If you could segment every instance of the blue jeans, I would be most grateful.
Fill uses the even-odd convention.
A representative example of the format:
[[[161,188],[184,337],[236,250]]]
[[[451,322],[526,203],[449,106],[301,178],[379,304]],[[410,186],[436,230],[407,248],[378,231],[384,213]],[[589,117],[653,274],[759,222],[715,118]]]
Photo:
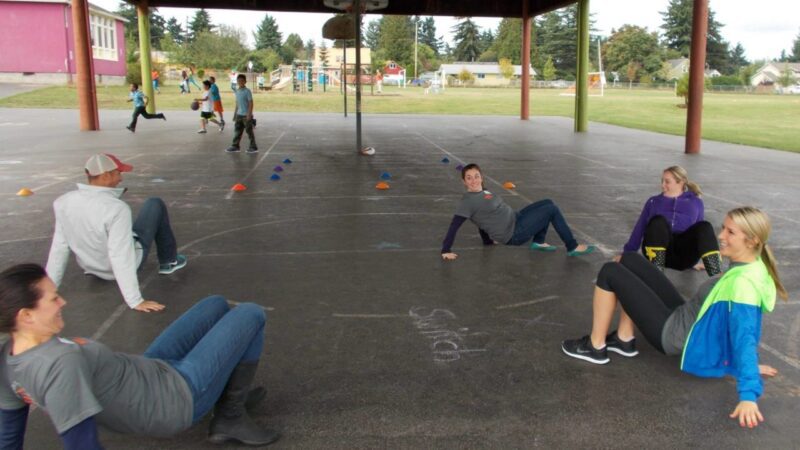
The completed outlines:
[[[143,265],[148,255],[154,241],[156,245],[159,263],[164,264],[176,261],[177,251],[177,246],[175,237],[171,228],[167,208],[163,201],[159,198],[153,197],[146,200],[133,225],[133,231],[136,236],[136,240],[142,245],[143,251],[142,261],[140,267]]]
[[[182,315],[159,335],[144,354],[145,357],[164,360],[177,370],[186,381],[192,393],[193,401],[193,425],[211,410],[223,391],[235,367],[241,362],[258,362],[263,350],[265,321],[266,317],[263,309],[258,305],[246,303],[231,309],[225,299],[220,296],[211,296],[202,300]]]
[[[541,244],[545,242],[548,226],[552,224],[557,233],[566,246],[568,251],[574,250],[578,245],[565,219],[559,209],[551,199],[544,199],[531,204],[516,213],[516,220],[513,234],[511,240],[506,244],[511,245],[523,245],[532,239],[535,243]]]

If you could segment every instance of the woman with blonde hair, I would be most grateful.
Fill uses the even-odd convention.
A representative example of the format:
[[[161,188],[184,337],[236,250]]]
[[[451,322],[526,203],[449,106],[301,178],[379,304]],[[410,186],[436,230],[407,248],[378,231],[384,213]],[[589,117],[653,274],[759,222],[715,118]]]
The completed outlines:
[[[735,378],[740,402],[729,416],[738,420],[741,426],[754,427],[764,420],[755,400],[763,393],[762,375],[774,376],[777,372],[773,367],[759,365],[757,352],[760,338],[762,313],[773,311],[776,295],[785,300],[788,295],[779,278],[774,258],[767,244],[771,227],[767,215],[754,207],[741,207],[727,212],[719,237],[721,255],[731,260],[730,268],[723,275],[713,277],[702,284],[693,297],[686,302],[663,273],[636,252],[626,252],[619,262],[607,262],[598,274],[593,299],[593,321],[591,334],[579,339],[562,341],[562,351],[567,355],[597,364],[609,363],[608,351],[629,357],[637,355],[634,336],[634,324],[656,350],[668,355],[681,355],[681,370],[702,377],[721,377],[729,375]],[[618,301],[621,307],[618,329],[608,333]]]
[[[686,170],[679,166],[670,166],[662,172],[661,193],[648,199],[623,251],[629,252],[641,250],[648,259],[660,269],[671,268],[677,270],[683,270],[693,267],[701,259],[709,276],[713,276],[721,271],[719,249],[711,224],[704,220],[704,205],[701,198],[702,192],[697,184],[689,180]]]

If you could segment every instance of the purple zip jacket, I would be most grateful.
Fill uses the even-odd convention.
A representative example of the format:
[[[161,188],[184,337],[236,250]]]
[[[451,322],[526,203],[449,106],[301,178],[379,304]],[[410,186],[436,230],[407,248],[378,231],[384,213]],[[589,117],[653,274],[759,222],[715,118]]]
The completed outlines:
[[[628,241],[624,247],[624,251],[638,251],[642,243],[645,228],[651,219],[656,216],[663,216],[670,223],[673,234],[678,234],[683,232],[691,226],[700,221],[704,220],[704,203],[694,192],[686,191],[679,196],[672,198],[659,194],[648,199],[634,228]]]

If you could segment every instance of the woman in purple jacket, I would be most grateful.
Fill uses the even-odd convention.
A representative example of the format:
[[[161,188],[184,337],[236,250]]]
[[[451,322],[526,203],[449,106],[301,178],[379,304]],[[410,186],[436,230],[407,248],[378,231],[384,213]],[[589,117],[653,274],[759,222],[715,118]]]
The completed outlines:
[[[646,258],[660,269],[669,268],[677,270],[684,270],[692,267],[701,259],[709,276],[714,276],[722,270],[718,244],[712,225],[704,219],[704,206],[701,198],[702,192],[699,186],[689,180],[686,170],[679,166],[672,166],[664,170],[661,183],[662,193],[647,200],[628,241],[624,247],[624,252],[637,251],[641,249]]]

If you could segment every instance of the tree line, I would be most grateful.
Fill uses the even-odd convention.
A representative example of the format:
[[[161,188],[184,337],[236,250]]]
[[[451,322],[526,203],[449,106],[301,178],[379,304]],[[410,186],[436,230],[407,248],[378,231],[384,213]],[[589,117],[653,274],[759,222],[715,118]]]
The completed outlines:
[[[406,68],[409,75],[438,69],[441,64],[458,61],[471,62],[497,62],[508,60],[515,65],[521,63],[522,24],[520,19],[503,18],[495,29],[482,29],[469,17],[461,18],[452,30],[454,36],[452,46],[437,31],[433,17],[391,15],[371,20],[362,27],[362,44],[372,50],[372,68],[381,68],[389,59]],[[203,9],[197,10],[185,31],[175,18],[166,20],[153,9],[150,16],[152,48],[169,52],[170,62],[207,68],[245,70],[251,60],[256,71],[272,70],[280,64],[289,64],[296,59],[314,60],[315,46],[313,39],[306,42],[293,32],[284,38],[274,17],[266,14],[254,33],[255,49],[247,48],[245,31],[229,26],[212,24],[208,12]],[[609,36],[598,35],[594,26],[594,19],[590,17],[590,71],[598,71],[598,45],[601,51],[603,68],[610,80],[612,71],[621,81],[638,82],[669,81],[672,67],[668,61],[689,57],[693,0],[670,0],[666,10],[661,12],[662,22],[659,31],[628,24],[612,30]],[[540,78],[574,80],[577,62],[577,4],[535,17],[531,29],[531,63]],[[709,9],[706,68],[718,70],[724,76],[719,80],[725,84],[746,84],[760,65],[748,62],[741,42],[733,45],[722,38],[720,31],[725,26],[716,20],[714,11]],[[116,13],[128,19],[126,34],[131,54],[138,46],[138,27],[135,6],[122,2]],[[791,45],[790,53],[782,52],[780,61],[800,62],[800,33]],[[350,41],[332,43],[338,47],[355,45]],[[319,50],[326,54],[327,48],[324,39]]]

